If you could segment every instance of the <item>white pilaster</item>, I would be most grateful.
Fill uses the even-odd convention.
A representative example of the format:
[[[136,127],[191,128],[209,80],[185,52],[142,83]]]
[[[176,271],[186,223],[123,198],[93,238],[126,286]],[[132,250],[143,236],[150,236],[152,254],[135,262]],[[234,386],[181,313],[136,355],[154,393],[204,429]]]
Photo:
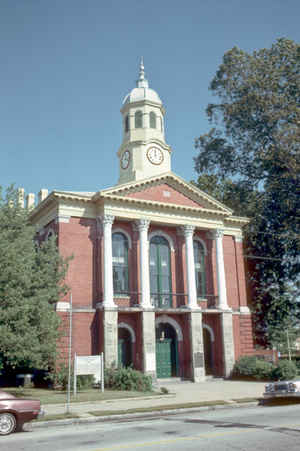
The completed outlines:
[[[139,232],[140,250],[140,268],[141,298],[140,303],[141,307],[146,308],[152,308],[150,297],[150,288],[149,265],[149,251],[148,234],[148,230],[150,222],[149,220],[142,219],[136,222],[136,226]]]
[[[218,307],[223,310],[227,310],[229,309],[227,301],[226,285],[225,272],[224,262],[223,245],[223,230],[218,229],[214,231],[213,235],[215,239],[216,243],[216,260],[217,272],[218,294]]]
[[[112,225],[114,220],[114,216],[108,215],[103,215],[101,218],[103,229],[103,241],[104,245],[103,266],[104,280],[103,307],[116,307],[114,302],[113,283],[113,277],[112,254]]]
[[[182,229],[185,238],[186,252],[186,263],[187,279],[188,301],[188,307],[192,309],[199,309],[197,302],[197,293],[196,288],[195,269],[194,257],[193,240],[193,234],[195,227],[190,225],[186,225],[182,227]]]

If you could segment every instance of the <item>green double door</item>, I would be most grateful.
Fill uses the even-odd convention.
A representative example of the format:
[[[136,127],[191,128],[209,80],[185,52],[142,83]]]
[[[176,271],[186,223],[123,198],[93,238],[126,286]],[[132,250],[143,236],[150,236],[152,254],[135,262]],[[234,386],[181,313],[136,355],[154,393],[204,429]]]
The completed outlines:
[[[174,377],[178,376],[178,356],[177,341],[175,341],[171,338],[166,338],[162,340],[156,340],[156,366],[157,378],[167,378]]]
[[[172,377],[172,339],[164,339],[163,341],[157,340],[156,343],[156,358],[157,374],[157,378],[165,378]]]

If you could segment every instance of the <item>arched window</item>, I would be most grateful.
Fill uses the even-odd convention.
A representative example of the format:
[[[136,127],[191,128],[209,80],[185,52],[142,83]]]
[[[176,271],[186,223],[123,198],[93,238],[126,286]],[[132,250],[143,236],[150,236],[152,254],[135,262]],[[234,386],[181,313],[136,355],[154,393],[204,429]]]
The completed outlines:
[[[150,113],[150,128],[151,128],[155,129],[156,127],[156,115],[152,110]]]
[[[128,278],[128,242],[127,237],[122,233],[118,232],[112,234],[112,249],[113,271],[113,278],[114,294],[128,294],[129,289]]]
[[[143,124],[142,122],[143,122],[142,118],[143,114],[141,110],[139,110],[135,112],[135,128],[142,128]]]
[[[125,132],[128,132],[129,130],[129,118],[128,114],[125,118]]]
[[[167,239],[162,236],[155,235],[150,241],[150,283],[151,299],[155,307],[165,308],[171,306],[172,297],[171,296],[172,291],[171,282],[170,248]]]
[[[196,282],[197,296],[200,297],[205,298],[206,296],[206,280],[205,257],[205,251],[203,246],[201,242],[196,240],[194,240],[193,245],[194,251],[195,273]]]

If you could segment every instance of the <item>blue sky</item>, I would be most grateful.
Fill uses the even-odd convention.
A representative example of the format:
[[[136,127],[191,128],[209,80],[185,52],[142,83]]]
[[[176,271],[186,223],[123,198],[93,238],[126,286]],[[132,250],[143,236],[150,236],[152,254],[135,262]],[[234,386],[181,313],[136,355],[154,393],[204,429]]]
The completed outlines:
[[[123,98],[135,86],[141,54],[144,58],[145,70],[150,86],[158,92],[166,109],[166,141],[173,149],[172,170],[187,180],[196,178],[193,159],[196,154],[193,139],[209,129],[205,113],[206,105],[213,100],[207,88],[226,51],[235,46],[247,51],[270,46],[277,38],[286,37],[299,42],[300,34],[299,18],[300,0],[265,0],[248,2],[240,0],[188,0],[184,2],[175,0],[110,0],[0,0],[0,150],[1,154],[0,173],[0,185],[6,187],[12,183],[28,192],[36,193],[42,188],[68,190],[94,191],[114,185],[118,181],[119,167],[116,153],[121,143],[122,132],[120,110]]]

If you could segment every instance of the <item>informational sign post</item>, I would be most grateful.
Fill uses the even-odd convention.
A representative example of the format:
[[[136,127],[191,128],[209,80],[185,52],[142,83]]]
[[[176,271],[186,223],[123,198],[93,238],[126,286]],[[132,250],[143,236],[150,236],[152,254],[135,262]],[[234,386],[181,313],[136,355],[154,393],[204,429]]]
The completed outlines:
[[[95,379],[95,383],[99,384],[102,392],[104,391],[104,373],[103,356],[103,352],[99,355],[85,356],[77,356],[75,353],[74,360],[74,397],[77,393],[77,375],[93,375]]]

